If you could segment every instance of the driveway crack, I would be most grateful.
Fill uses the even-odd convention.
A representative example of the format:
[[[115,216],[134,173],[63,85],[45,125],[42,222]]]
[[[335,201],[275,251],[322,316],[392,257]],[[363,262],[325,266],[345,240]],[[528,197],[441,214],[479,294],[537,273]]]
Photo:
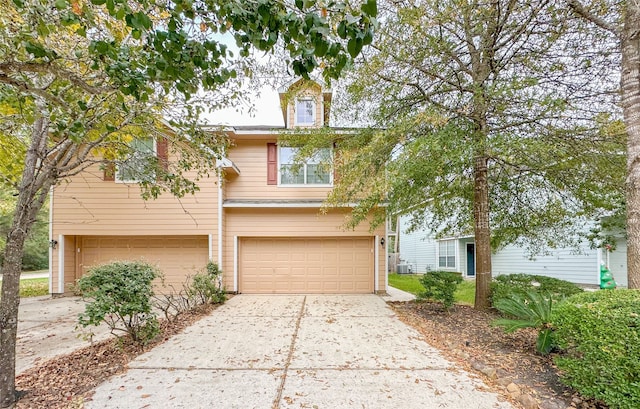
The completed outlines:
[[[279,387],[278,388],[277,393],[272,405],[272,409],[279,409],[286,380],[288,372],[292,359],[294,351],[295,345],[297,339],[301,321],[304,311],[306,303],[306,296],[302,299],[302,304],[297,316],[295,327],[287,358],[284,366],[284,370]]]

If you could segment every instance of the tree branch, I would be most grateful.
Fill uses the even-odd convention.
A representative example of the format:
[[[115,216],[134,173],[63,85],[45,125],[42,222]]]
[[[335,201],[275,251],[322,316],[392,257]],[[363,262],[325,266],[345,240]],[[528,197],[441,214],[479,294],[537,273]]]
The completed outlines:
[[[567,4],[572,11],[579,16],[593,23],[597,26],[614,34],[619,38],[621,33],[619,28],[613,25],[601,18],[588,11],[579,0],[566,0]]]

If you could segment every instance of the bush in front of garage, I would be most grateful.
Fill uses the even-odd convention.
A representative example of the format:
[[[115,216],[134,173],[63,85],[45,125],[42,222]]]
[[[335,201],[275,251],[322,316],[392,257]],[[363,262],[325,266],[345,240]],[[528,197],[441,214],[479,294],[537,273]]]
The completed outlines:
[[[218,304],[223,303],[226,299],[226,293],[223,288],[221,282],[222,272],[216,263],[208,262],[204,269],[191,276],[187,276],[181,287],[177,289],[171,285],[165,287],[166,291],[154,297],[153,302],[154,306],[162,312],[168,321],[174,320],[181,314],[205,304]]]
[[[84,312],[79,315],[79,325],[85,328],[90,325],[97,326],[104,322],[109,326],[112,334],[116,335],[122,333],[128,334],[134,342],[145,344],[157,336],[159,332],[159,322],[152,308],[153,286],[152,282],[161,275],[160,271],[154,266],[148,263],[137,261],[119,261],[91,268],[88,274],[78,280],[76,289],[84,299],[88,301]]]

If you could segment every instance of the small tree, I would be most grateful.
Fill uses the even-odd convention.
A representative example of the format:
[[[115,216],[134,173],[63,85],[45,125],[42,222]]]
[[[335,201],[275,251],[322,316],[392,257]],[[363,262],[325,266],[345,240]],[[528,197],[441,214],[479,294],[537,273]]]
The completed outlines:
[[[155,267],[147,263],[142,262],[120,261],[92,268],[89,273],[78,280],[77,288],[83,298],[89,301],[84,312],[79,315],[78,323],[84,328],[90,325],[97,326],[104,322],[111,329],[111,333],[115,335],[119,332],[128,334],[133,341],[144,344],[152,340],[159,332],[159,325],[156,315],[152,310],[153,280],[160,276],[160,271]]]

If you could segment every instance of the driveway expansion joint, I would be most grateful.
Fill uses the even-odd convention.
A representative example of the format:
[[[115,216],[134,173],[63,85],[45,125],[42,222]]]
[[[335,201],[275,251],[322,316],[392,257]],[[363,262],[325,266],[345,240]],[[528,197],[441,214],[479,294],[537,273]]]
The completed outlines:
[[[291,343],[289,348],[289,352],[284,366],[284,371],[281,377],[281,382],[278,388],[277,393],[272,405],[272,409],[279,409],[286,380],[289,368],[292,361],[295,345],[297,339],[301,321],[304,314],[305,306],[307,297],[304,296],[301,307],[297,316],[296,323]]]

